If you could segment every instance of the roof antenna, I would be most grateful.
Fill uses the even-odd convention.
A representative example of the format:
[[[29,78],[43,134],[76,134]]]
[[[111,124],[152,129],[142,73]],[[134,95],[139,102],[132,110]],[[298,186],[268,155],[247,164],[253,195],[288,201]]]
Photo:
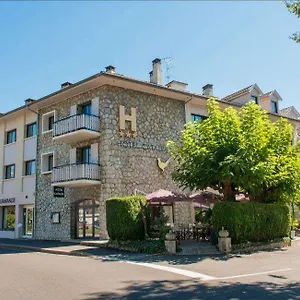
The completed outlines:
[[[164,60],[166,72],[164,73],[166,74],[165,78],[167,83],[169,83],[171,78],[172,78],[171,71],[171,69],[175,67],[173,63],[174,62],[174,58],[172,57],[166,57],[162,58],[163,62]]]

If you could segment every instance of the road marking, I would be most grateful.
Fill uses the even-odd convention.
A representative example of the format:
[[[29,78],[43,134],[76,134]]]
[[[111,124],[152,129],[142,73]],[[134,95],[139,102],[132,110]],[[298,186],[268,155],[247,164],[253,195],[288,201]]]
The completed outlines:
[[[208,280],[220,280],[231,279],[245,277],[253,276],[262,275],[273,273],[284,272],[293,270],[290,268],[286,268],[288,269],[281,269],[269,271],[253,273],[239,275],[233,276],[224,277],[220,277],[212,279],[205,279]]]
[[[160,270],[177,274],[192,278],[195,278],[205,280],[214,280],[218,278],[214,277],[204,274],[187,270],[181,269],[165,266],[149,263],[143,263],[134,261],[122,260],[119,262],[125,262],[131,264],[147,267]]]

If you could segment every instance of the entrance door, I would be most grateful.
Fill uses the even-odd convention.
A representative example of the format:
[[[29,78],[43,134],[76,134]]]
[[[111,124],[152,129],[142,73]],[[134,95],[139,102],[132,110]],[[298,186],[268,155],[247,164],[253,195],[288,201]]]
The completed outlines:
[[[99,215],[98,210],[99,206],[95,204],[95,200],[86,200],[82,201],[77,204],[76,213],[76,218],[77,222],[76,227],[76,237],[82,239],[91,239],[98,238],[100,237],[99,220]]]
[[[34,217],[34,208],[32,207],[24,207],[23,210],[23,236],[26,237],[32,237],[33,233]]]

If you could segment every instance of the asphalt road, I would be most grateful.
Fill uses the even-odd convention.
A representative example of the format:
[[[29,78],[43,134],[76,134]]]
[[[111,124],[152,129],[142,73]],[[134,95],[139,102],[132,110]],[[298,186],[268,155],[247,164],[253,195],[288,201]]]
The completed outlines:
[[[267,252],[240,256],[207,258],[198,256],[192,257],[164,257],[142,256],[107,255],[107,253],[91,258],[64,256],[5,249],[0,249],[1,278],[0,283],[0,300],[27,300],[111,299],[267,299],[300,299],[300,244],[285,251]]]

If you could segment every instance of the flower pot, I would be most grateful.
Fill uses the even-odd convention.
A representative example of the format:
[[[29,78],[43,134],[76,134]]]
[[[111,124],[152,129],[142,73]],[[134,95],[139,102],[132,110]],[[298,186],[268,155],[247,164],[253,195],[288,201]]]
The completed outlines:
[[[218,233],[220,238],[227,238],[229,235],[229,233],[226,229],[225,231],[223,226],[222,228],[223,229],[218,232],[220,233]]]
[[[171,241],[176,240],[176,234],[171,231],[173,230],[171,230],[166,234],[165,238],[166,240]]]

